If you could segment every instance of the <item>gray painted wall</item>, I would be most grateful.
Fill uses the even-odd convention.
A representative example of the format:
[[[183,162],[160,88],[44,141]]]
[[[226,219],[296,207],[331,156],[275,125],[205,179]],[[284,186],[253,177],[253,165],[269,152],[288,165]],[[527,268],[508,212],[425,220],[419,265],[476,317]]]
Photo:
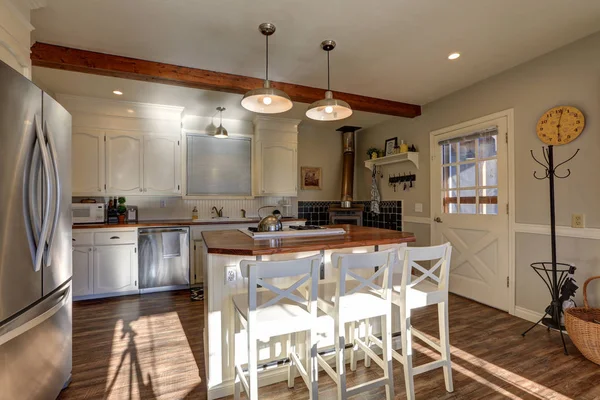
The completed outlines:
[[[571,155],[577,148],[581,149],[579,156],[570,163],[571,178],[556,182],[557,225],[570,226],[572,213],[584,213],[588,228],[600,228],[600,185],[598,178],[600,165],[600,32],[578,41],[429,104],[423,107],[423,115],[414,119],[395,119],[360,132],[358,138],[358,198],[368,198],[370,175],[361,163],[367,158],[366,149],[372,146],[383,147],[386,138],[397,137],[419,148],[421,166],[417,173],[416,186],[409,192],[395,192],[387,186],[387,174],[415,170],[408,162],[384,168],[384,182],[380,185],[383,200],[404,199],[404,216],[429,217],[429,133],[434,130],[467,121],[510,108],[514,108],[515,136],[516,203],[514,207],[517,223],[536,224],[549,224],[548,182],[535,180],[532,175],[536,165],[529,155],[530,148],[540,153],[542,144],[534,131],[537,121],[545,110],[558,105],[573,105],[582,110],[586,118],[586,127],[580,138],[569,144],[557,148],[554,155],[558,161]],[[516,274],[517,306],[541,312],[548,301],[546,289],[527,265],[534,260],[549,258],[549,236],[543,235],[517,234]],[[580,267],[577,276],[580,283],[592,274],[600,275],[600,243],[595,240],[569,238],[558,240],[559,261],[574,262]],[[596,305],[600,306],[600,285],[593,289]],[[476,55],[465,54],[459,62],[466,63],[478,61],[468,59]],[[415,203],[423,203],[423,212],[417,214],[414,210]],[[414,226],[425,234],[430,230]],[[428,238],[420,238],[421,243],[428,242]]]

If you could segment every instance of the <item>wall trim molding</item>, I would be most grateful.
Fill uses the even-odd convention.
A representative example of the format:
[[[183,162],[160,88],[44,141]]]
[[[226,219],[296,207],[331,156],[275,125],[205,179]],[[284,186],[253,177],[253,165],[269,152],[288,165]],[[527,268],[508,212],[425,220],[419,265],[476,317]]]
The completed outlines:
[[[524,308],[525,307],[516,306],[515,311],[513,315],[522,319],[524,319],[533,323],[537,322],[542,318],[543,314],[544,313],[541,313]]]
[[[405,216],[402,217],[402,222],[405,223],[411,223],[422,224],[431,225],[432,223],[431,218],[429,217],[406,216]]]
[[[596,228],[574,228],[567,226],[556,226],[556,235],[562,237],[600,240],[600,229]],[[543,235],[550,235],[551,232],[550,225],[544,224],[528,224],[516,223],[514,226],[516,233],[527,233]]]

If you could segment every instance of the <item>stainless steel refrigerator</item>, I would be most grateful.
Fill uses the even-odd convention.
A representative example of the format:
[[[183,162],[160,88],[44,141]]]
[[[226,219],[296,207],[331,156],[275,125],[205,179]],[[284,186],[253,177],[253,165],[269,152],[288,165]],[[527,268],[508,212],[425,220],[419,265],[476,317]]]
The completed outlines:
[[[71,115],[40,88],[0,61],[0,399],[55,399],[70,380],[72,361],[72,304],[71,285],[72,269],[71,194]]]

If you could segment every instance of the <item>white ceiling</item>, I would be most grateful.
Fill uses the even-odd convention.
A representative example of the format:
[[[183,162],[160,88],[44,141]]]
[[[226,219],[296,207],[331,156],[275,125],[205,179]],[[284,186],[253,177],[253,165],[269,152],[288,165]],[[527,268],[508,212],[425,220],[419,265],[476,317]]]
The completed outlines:
[[[247,111],[240,105],[241,95],[202,90],[147,82],[122,79],[53,69],[33,67],[33,81],[43,89],[54,94],[64,94],[129,102],[145,103],[184,107],[186,114],[209,117],[215,115],[217,106],[222,106],[226,108],[222,118],[252,121],[257,114]],[[344,125],[351,125],[366,128],[395,117],[385,115],[355,111],[351,117],[342,121],[332,122],[319,122],[308,119],[304,114],[309,105],[295,102],[293,107],[290,111],[273,116],[280,118],[302,119],[307,124],[334,129]],[[97,112],[113,115],[128,115],[126,111],[132,107],[129,103],[123,103],[119,113],[113,106]],[[113,95],[112,91],[117,89],[123,92],[122,96]]]
[[[262,78],[264,73],[264,40],[256,28],[262,22],[275,22],[277,31],[271,40],[271,79],[317,87],[326,86],[326,56],[319,46],[323,39],[335,39],[339,45],[332,54],[332,88],[336,90],[411,103],[424,104],[597,31],[600,27],[600,0],[571,1],[559,0],[327,0],[252,0],[176,0],[49,0],[48,6],[32,12],[35,39],[43,42],[199,68]],[[452,62],[445,58],[453,51],[461,51],[462,57]]]

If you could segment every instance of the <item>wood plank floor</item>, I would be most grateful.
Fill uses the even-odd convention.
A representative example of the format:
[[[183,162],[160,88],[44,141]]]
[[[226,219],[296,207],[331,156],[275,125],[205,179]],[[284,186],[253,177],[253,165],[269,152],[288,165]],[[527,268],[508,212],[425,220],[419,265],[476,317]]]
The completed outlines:
[[[202,339],[203,303],[189,301],[189,292],[176,292],[98,300],[75,303],[73,314],[73,382],[61,395],[60,399],[206,399],[203,343]],[[519,334],[530,326],[528,322],[499,311],[456,296],[450,296],[450,330],[455,392],[446,393],[441,369],[419,375],[415,380],[417,399],[600,399],[600,367],[584,359],[569,341],[569,356],[563,356],[559,334],[537,327],[524,339]],[[307,392],[300,377],[296,379],[296,389],[291,390],[283,383],[259,389],[261,399],[270,400],[307,399]],[[417,312],[413,324],[429,335],[437,336],[437,308],[431,307]],[[368,370],[360,362],[357,372],[348,372],[348,384],[353,385],[382,375],[375,363]],[[319,378],[320,398],[335,399],[335,388],[332,381],[322,373]],[[395,384],[396,400],[405,398],[402,366],[395,361]],[[416,340],[416,365],[432,360],[434,353]],[[385,396],[383,388],[354,397],[358,399],[381,399]]]

